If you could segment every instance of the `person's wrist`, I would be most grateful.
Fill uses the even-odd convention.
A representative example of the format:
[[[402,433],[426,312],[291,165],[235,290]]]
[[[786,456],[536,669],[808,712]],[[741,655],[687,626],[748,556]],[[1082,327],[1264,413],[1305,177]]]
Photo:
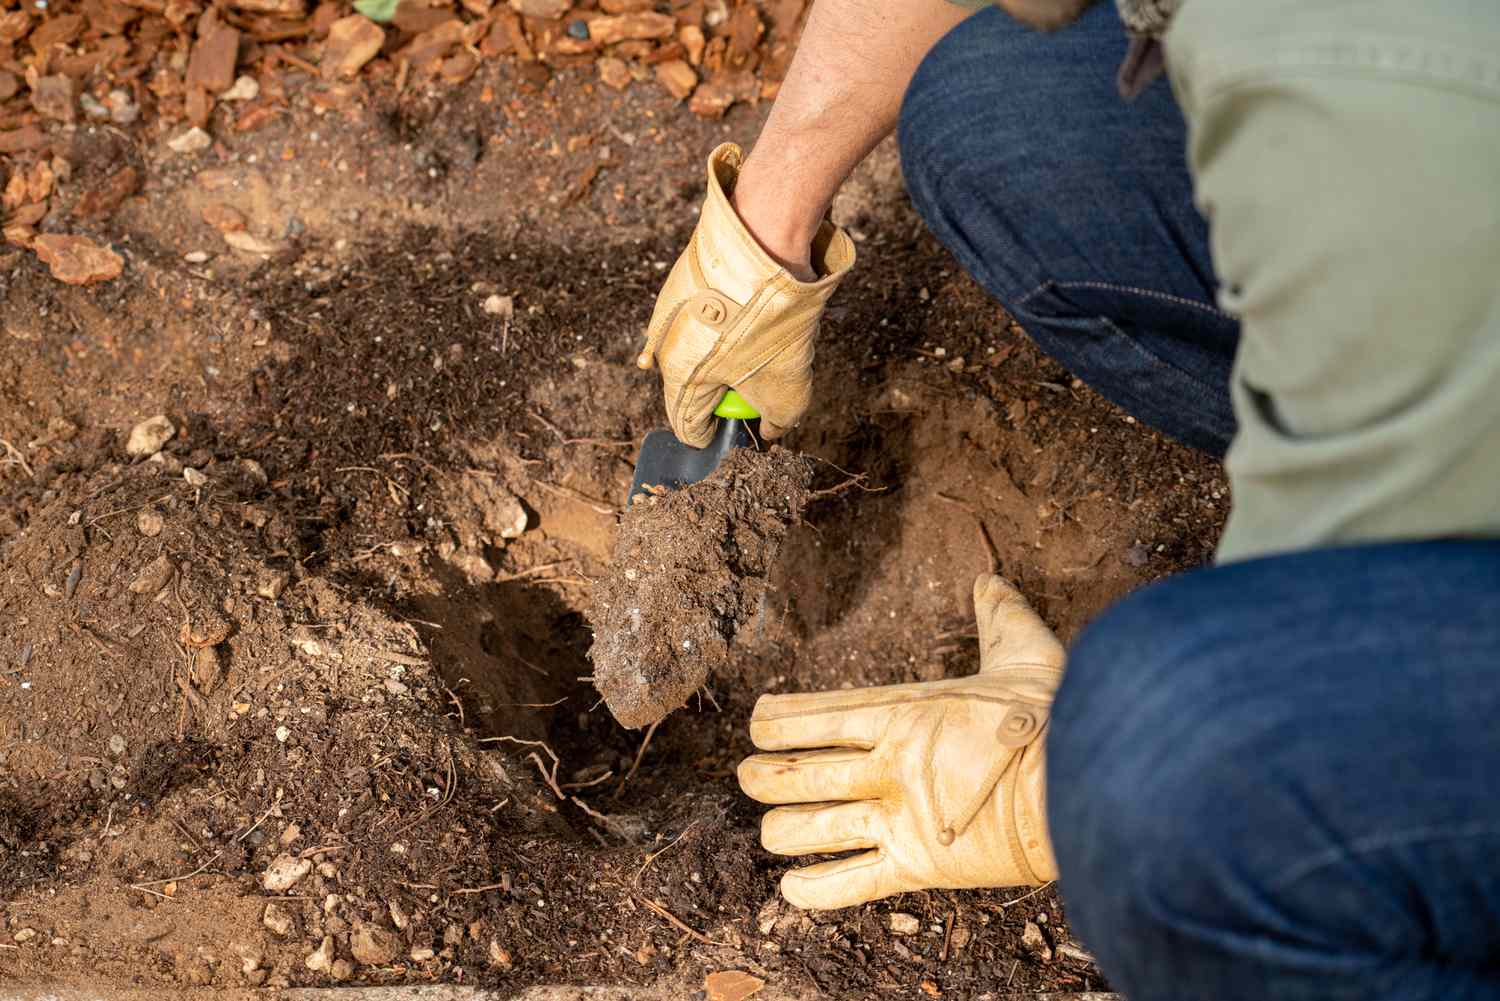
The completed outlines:
[[[753,160],[746,163],[731,195],[731,204],[746,228],[770,257],[801,281],[814,281],[817,276],[811,262],[811,247],[823,214],[817,207],[800,205],[797,197],[782,184],[755,170]]]

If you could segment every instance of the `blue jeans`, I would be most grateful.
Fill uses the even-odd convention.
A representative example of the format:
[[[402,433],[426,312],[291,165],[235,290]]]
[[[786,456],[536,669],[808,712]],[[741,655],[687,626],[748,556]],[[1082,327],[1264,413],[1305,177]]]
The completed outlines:
[[[1074,646],[1055,708],[1048,748],[1050,824],[1070,920],[1113,983],[1133,1001],[1500,999],[1500,543],[1449,541],[1327,549],[1200,570],[1139,591],[1093,622]],[[1164,81],[1128,105],[1114,93],[1113,74],[1125,44],[1112,4],[1098,4],[1076,25],[1051,37],[1027,32],[993,9],[971,17],[933,49],[907,92],[900,129],[903,166],[913,200],[934,232],[1042,347],[1109,399],[1170,436],[1221,455],[1235,429],[1228,388],[1239,326],[1216,307],[1206,225],[1193,207],[1183,120]]]

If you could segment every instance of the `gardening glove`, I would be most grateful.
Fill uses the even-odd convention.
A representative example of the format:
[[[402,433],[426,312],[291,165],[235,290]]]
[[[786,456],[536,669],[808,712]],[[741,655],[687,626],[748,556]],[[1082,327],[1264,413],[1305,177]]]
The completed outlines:
[[[1046,824],[1044,741],[1050,705],[1064,667],[1065,649],[1017,591],[998,576],[984,575],[975,582],[974,597],[981,648],[980,672],[969,678],[810,694],[761,696],[749,722],[753,743],[767,753],[746,758],[737,771],[742,789],[756,801],[781,805],[764,816],[760,838],[766,850],[783,855],[868,851],[786,872],[780,885],[784,898],[796,907],[838,909],[906,891],[1042,884],[1057,875]]]
[[[708,159],[708,191],[699,221],[688,245],[671,270],[656,303],[638,365],[648,370],[654,360],[660,363],[668,421],[678,439],[693,447],[706,447],[713,437],[714,411],[727,389],[734,388],[760,414],[762,436],[775,439],[798,422],[810,403],[814,336],[824,305],[855,260],[854,245],[846,233],[825,219],[811,247],[811,264],[820,277],[811,284],[797,280],[765,252],[739,219],[729,200],[743,158],[739,146],[725,142]]]

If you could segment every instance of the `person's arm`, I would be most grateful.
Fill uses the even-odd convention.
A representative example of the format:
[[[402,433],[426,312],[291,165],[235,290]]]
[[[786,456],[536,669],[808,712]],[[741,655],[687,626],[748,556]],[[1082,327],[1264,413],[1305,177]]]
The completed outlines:
[[[925,54],[945,33],[974,11],[943,0],[817,0],[811,11],[796,54],[763,130],[742,170],[733,194],[733,204],[744,224],[773,258],[802,280],[812,280],[808,249],[835,193],[856,165],[895,127],[904,92]]]

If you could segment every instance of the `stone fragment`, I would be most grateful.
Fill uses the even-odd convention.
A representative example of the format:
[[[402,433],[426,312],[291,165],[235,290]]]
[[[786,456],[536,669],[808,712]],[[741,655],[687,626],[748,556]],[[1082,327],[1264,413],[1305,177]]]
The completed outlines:
[[[163,588],[171,578],[175,568],[169,557],[163,553],[142,569],[129,586],[130,592],[138,595],[155,594]]]
[[[290,889],[311,871],[313,865],[310,860],[299,859],[293,856],[283,854],[277,856],[262,875],[261,885],[268,892],[281,893]]]
[[[294,918],[287,909],[277,902],[270,902],[266,906],[263,916],[263,925],[274,934],[280,937],[287,937],[294,929]]]
[[[691,24],[680,27],[678,31],[678,41],[683,47],[690,65],[696,67],[701,64],[706,40],[701,28],[696,25]]]
[[[243,10],[251,11],[257,13],[270,14],[291,19],[299,19],[306,15],[305,0],[230,0],[230,6]]]
[[[131,98],[127,91],[120,89],[116,89],[109,92],[105,99],[105,103],[109,110],[111,121],[119,125],[131,125],[139,118],[140,108]]]
[[[194,126],[167,142],[168,148],[180,155],[190,155],[201,152],[211,147],[213,138],[201,128]]]
[[[222,203],[215,202],[207,204],[203,207],[200,214],[204,222],[223,233],[239,231],[246,229],[246,220],[244,215],[239,211],[231,206]]]
[[[628,66],[623,59],[612,57],[602,57],[596,61],[596,67],[602,82],[613,89],[622,90],[629,85],[632,79]]]
[[[126,451],[128,455],[138,458],[149,456],[159,451],[176,433],[175,425],[165,415],[159,414],[138,422],[132,429],[126,443]]]
[[[306,968],[314,972],[330,972],[334,961],[334,940],[332,936],[325,935],[317,949],[306,957],[304,961]]]
[[[284,249],[281,243],[256,237],[244,230],[223,232],[224,242],[234,249],[242,252],[264,256],[271,256]]]
[[[601,0],[600,7],[606,14],[613,15],[651,10],[655,5],[655,0]]]
[[[502,970],[511,968],[513,964],[512,954],[496,940],[491,940],[488,947],[488,955],[491,966]]]
[[[893,934],[906,936],[915,935],[920,931],[920,923],[917,917],[908,913],[900,912],[893,912],[888,917],[889,928]]]
[[[70,123],[76,120],[77,112],[73,81],[65,75],[57,74],[37,78],[31,93],[31,102],[34,109],[43,116],[58,121]]]
[[[698,82],[697,74],[687,62],[679,59],[659,63],[655,68],[656,78],[673,97],[679,101],[686,99],[692,94]]]
[[[324,77],[328,79],[352,77],[379,52],[385,40],[385,32],[380,26],[361,14],[352,14],[332,22],[324,47],[320,67]]]
[[[231,86],[219,94],[219,100],[226,102],[240,102],[256,100],[260,93],[260,85],[254,77],[247,75],[241,75],[236,78]]]
[[[1025,924],[1021,936],[1021,942],[1023,947],[1043,962],[1051,962],[1053,952],[1040,927],[1036,922],[1028,920]]]
[[[67,284],[86,285],[114,279],[123,272],[123,258],[108,248],[99,245],[87,237],[63,234],[44,234],[36,237],[31,245],[38,257],[49,266],[53,277]]]
[[[630,39],[662,40],[672,37],[676,33],[677,22],[672,16],[648,11],[640,11],[625,14],[595,18],[589,24],[591,38],[601,46]]]
[[[374,924],[362,922],[357,924],[350,937],[350,951],[357,962],[369,966],[381,966],[391,963],[401,952],[401,941],[393,932]]]
[[[207,484],[208,478],[204,473],[197,469],[190,467],[186,467],[183,471],[184,480],[190,485],[196,488],[201,488]]]

